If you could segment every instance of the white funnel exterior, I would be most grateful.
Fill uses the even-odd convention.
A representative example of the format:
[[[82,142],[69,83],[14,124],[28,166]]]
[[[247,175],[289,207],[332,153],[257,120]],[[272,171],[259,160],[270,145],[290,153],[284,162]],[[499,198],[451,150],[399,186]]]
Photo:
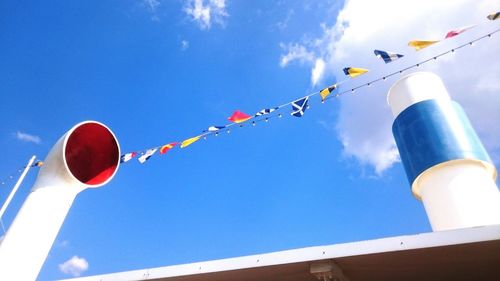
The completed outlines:
[[[114,135],[105,125],[94,121],[86,121],[75,126],[59,139],[49,153],[40,170],[34,186],[0,244],[0,280],[24,280],[28,281],[36,279],[64,220],[77,194],[87,188],[93,188],[101,186],[110,181],[118,169],[120,154],[119,144]]]
[[[422,200],[432,228],[435,231],[487,225],[500,224],[500,194],[495,182],[497,173],[481,143],[460,106],[451,100],[443,83],[437,75],[426,72],[418,72],[409,75],[396,82],[389,91],[387,99],[395,118],[393,131],[414,195]]]

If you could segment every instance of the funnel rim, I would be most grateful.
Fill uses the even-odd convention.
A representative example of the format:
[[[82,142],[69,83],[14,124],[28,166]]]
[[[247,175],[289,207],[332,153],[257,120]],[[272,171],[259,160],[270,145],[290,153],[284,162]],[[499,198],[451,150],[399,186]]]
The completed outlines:
[[[69,172],[68,174],[75,180],[81,184],[87,187],[92,188],[96,188],[104,185],[108,183],[116,174],[119,168],[120,160],[120,146],[118,141],[115,135],[111,129],[107,126],[99,121],[91,120],[87,120],[76,124],[67,132],[63,141],[62,149],[64,166]],[[103,181],[96,184],[91,184],[84,182],[75,176],[73,172],[69,166],[67,162],[66,151],[67,144],[71,136],[75,130],[86,124],[95,124],[100,126],[104,128],[111,135],[113,139],[116,144],[117,153],[116,164],[112,174],[108,178]]]

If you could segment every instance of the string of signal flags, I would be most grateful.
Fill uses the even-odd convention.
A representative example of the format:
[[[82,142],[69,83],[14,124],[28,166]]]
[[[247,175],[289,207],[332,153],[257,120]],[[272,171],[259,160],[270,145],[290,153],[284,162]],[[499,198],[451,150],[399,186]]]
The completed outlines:
[[[24,169],[27,167],[25,166],[22,167],[21,167],[15,172],[10,173],[10,175],[0,180],[0,185],[2,185],[2,186],[8,183],[9,181],[14,180],[14,178],[18,175],[22,173],[23,169]],[[32,168],[39,167],[43,166],[44,162],[40,160],[36,160],[33,164],[28,167],[28,168]]]
[[[472,44],[483,39],[488,38],[500,31],[499,28],[494,31],[470,41],[466,43],[431,57],[368,82],[348,89],[343,91],[339,91],[339,86],[350,80],[368,72],[368,69],[355,67],[345,67],[343,71],[347,78],[330,86],[309,94],[300,98],[275,107],[264,108],[252,115],[247,114],[239,110],[234,111],[232,115],[226,119],[231,122],[225,125],[214,126],[210,126],[199,134],[181,141],[176,141],[146,149],[123,154],[120,159],[120,163],[125,163],[136,157],[140,163],[144,163],[157,153],[164,154],[176,147],[183,149],[203,138],[205,139],[211,135],[217,136],[219,133],[224,131],[230,134],[232,125],[242,127],[246,124],[251,122],[251,126],[255,126],[257,122],[267,122],[272,118],[278,117],[279,118],[283,117],[283,108],[291,106],[290,115],[296,117],[302,117],[309,106],[309,102],[310,98],[319,95],[322,103],[332,98],[337,97],[350,92],[354,93],[359,88],[370,86],[375,83],[385,80],[390,77],[432,61],[440,57]],[[379,50],[374,50],[374,54],[387,64],[404,57],[402,54]],[[411,40],[407,45],[418,51],[437,43],[443,40]],[[457,36],[468,30],[478,26],[478,24],[451,30],[445,34],[444,40]],[[500,11],[486,16],[488,20],[493,21],[500,18]]]

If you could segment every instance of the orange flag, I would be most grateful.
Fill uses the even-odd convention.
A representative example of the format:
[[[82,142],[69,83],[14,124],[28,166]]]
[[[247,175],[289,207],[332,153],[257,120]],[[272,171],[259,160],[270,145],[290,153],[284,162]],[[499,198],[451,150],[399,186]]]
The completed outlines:
[[[164,145],[160,148],[160,154],[164,154],[170,150],[171,149],[179,143],[176,142],[172,142],[174,143],[171,143]]]

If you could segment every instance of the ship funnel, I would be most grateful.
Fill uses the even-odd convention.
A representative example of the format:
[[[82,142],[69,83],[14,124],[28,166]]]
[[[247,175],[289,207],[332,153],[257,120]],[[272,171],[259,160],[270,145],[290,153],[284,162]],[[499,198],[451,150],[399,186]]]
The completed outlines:
[[[35,280],[46,258],[64,220],[77,194],[87,188],[94,188],[104,185],[112,179],[118,169],[120,154],[120,150],[118,142],[111,130],[101,123],[93,121],[85,121],[75,126],[62,136],[53,147],[44,161],[34,185],[31,191],[8,230],[0,245],[0,280]]]
[[[500,193],[496,185],[497,171],[462,107],[451,99],[440,77],[430,72],[416,72],[402,78],[394,84],[389,91],[387,99],[395,118],[393,125],[393,133],[413,194],[422,201],[433,230],[437,231],[488,225],[500,224]]]

